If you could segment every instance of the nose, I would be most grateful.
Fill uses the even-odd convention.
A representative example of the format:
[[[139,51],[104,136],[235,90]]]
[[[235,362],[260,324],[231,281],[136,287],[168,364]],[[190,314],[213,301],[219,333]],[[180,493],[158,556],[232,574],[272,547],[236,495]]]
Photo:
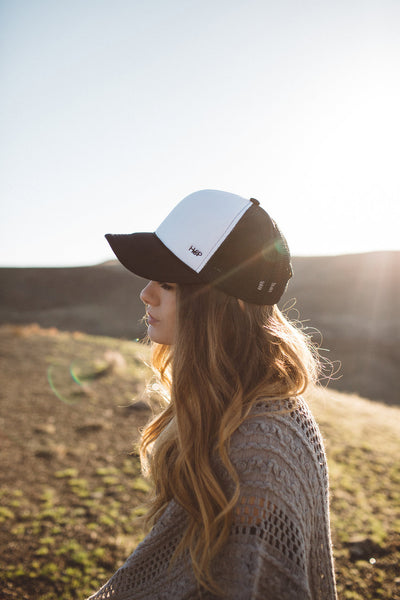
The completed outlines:
[[[147,305],[155,305],[157,301],[156,298],[156,286],[154,281],[150,281],[141,292],[140,294],[140,298],[143,303]]]

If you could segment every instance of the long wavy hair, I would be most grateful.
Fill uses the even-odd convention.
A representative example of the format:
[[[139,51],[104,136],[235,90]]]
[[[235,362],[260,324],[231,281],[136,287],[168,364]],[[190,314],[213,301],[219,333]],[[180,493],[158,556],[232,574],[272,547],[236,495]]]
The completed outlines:
[[[145,471],[153,478],[155,492],[151,501],[148,518],[150,524],[154,524],[162,514],[172,497],[187,513],[187,529],[173,557],[188,549],[196,578],[201,585],[217,594],[221,592],[213,579],[211,568],[213,559],[221,550],[229,534],[234,508],[239,498],[240,488],[237,474],[229,458],[229,443],[231,436],[248,415],[251,408],[257,399],[271,400],[293,398],[303,393],[310,382],[316,378],[318,364],[309,340],[301,331],[287,320],[276,306],[260,306],[242,302],[214,288],[184,285],[177,287],[177,311],[175,341],[171,346],[153,344],[152,365],[169,397],[168,405],[143,431],[141,443],[141,458]],[[213,467],[216,452],[227,469],[234,484],[234,493],[228,497],[223,490]]]

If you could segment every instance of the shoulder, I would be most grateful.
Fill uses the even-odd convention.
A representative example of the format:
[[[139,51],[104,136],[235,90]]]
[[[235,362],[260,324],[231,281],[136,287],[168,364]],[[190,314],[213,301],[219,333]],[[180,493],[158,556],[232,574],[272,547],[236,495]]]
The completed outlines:
[[[231,437],[229,455],[231,461],[238,475],[241,484],[257,489],[273,488],[275,494],[279,489],[285,495],[301,496],[303,504],[306,497],[313,505],[313,494],[327,494],[328,486],[327,466],[323,441],[317,424],[306,402],[301,398],[275,401],[262,400],[255,404],[247,417]]]
[[[262,400],[255,403],[247,416],[232,437],[231,444],[231,450],[232,454],[257,450],[262,454],[269,452],[276,453],[282,450],[286,454],[293,453],[293,460],[300,459],[308,460],[322,467],[326,464],[323,440],[318,426],[307,404],[302,397],[293,399],[281,400]]]

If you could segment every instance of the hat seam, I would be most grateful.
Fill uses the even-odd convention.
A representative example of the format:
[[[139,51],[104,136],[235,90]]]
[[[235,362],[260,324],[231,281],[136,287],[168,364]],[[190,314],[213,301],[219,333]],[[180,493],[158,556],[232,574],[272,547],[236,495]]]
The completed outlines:
[[[222,244],[227,238],[233,230],[243,216],[254,204],[249,201],[247,205],[240,210],[230,222],[216,241],[205,257],[203,259],[199,267],[194,270],[198,273],[200,273]]]

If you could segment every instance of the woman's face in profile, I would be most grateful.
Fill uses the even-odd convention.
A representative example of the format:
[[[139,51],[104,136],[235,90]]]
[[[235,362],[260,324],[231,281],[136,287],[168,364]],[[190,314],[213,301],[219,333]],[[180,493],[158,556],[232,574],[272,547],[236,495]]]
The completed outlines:
[[[142,291],[140,295],[141,300],[146,306],[148,329],[148,335],[151,341],[161,344],[171,345],[174,341],[176,313],[176,284],[172,283],[150,281]]]

